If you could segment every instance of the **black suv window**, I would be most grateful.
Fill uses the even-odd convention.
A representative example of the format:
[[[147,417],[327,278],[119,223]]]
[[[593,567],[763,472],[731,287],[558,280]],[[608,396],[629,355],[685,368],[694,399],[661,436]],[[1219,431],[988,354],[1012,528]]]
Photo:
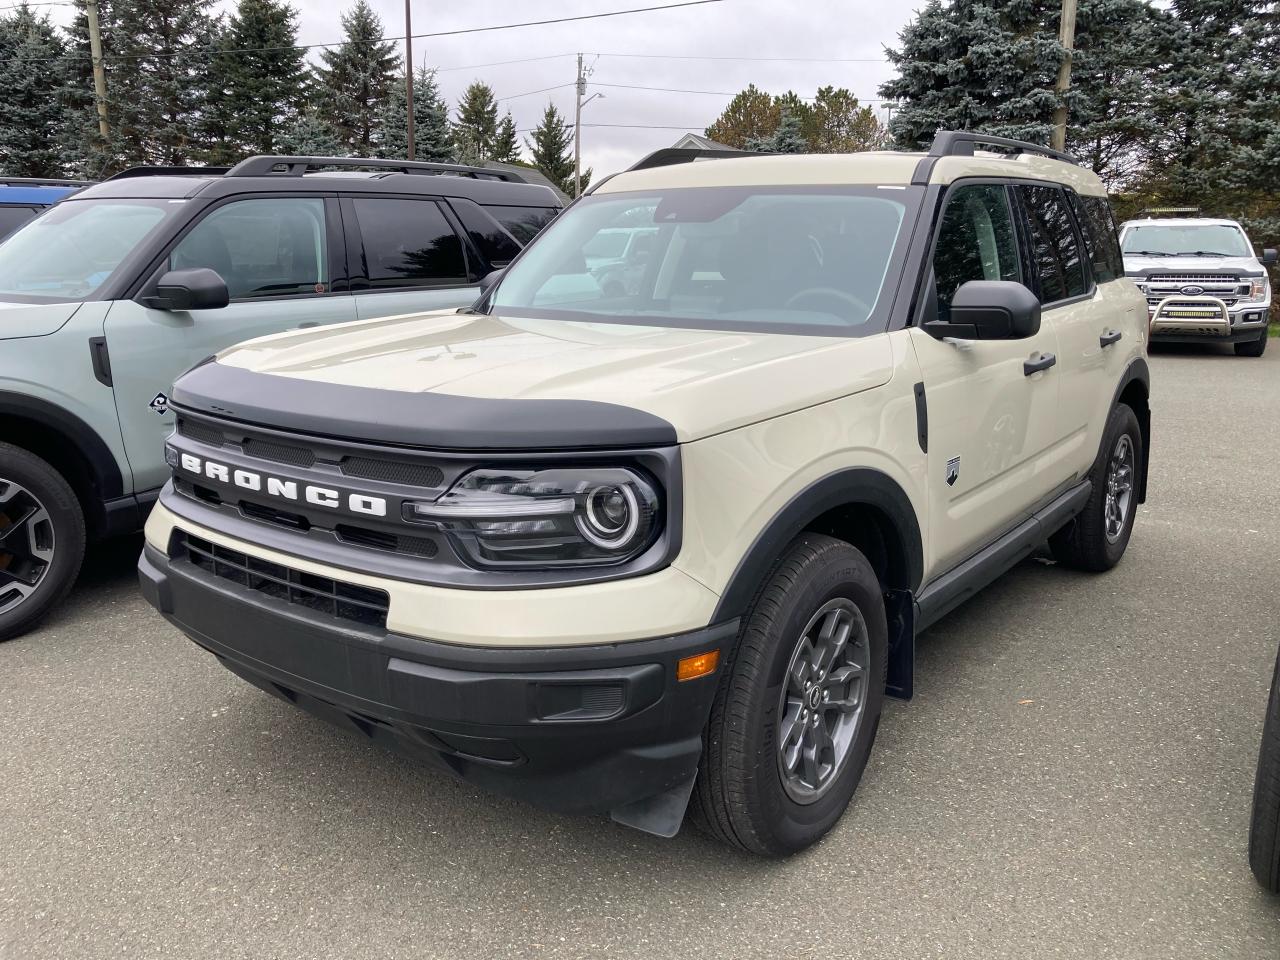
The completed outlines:
[[[27,221],[33,218],[38,211],[34,207],[14,206],[0,206],[0,238],[5,236]]]
[[[998,184],[978,184],[959,187],[950,195],[940,223],[933,261],[939,319],[947,321],[954,292],[964,283],[971,280],[1020,280],[1015,228],[1006,187]]]
[[[352,200],[363,242],[363,272],[372,288],[387,288],[464,284],[469,280],[461,240],[435,201],[391,198],[358,198]]]
[[[1124,276],[1124,266],[1110,204],[1105,197],[1090,196],[1080,197],[1072,193],[1070,197],[1083,237],[1096,282],[1104,283]]]
[[[328,289],[328,255],[324,205],[323,198],[294,198],[236,200],[213,210],[180,241],[170,254],[169,269],[208,268],[217,272],[226,282],[231,299],[238,299],[323,293]]]
[[[1086,284],[1080,248],[1064,193],[1060,188],[1048,186],[1018,186],[1031,241],[1031,256],[1039,278],[1041,303],[1047,304],[1085,294]]]
[[[551,222],[560,211],[559,208],[495,205],[485,205],[485,209],[522,244],[528,244],[538,232]]]
[[[451,198],[449,203],[478,250],[492,267],[505,266],[520,252],[521,246],[513,237],[475,202],[467,199]]]

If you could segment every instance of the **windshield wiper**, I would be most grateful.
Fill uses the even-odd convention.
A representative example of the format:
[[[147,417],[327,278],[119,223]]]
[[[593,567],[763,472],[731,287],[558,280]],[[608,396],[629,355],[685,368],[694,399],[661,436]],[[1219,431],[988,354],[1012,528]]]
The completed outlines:
[[[1210,256],[1221,257],[1229,257],[1233,255],[1219,251],[1199,250],[1194,251],[1182,251],[1175,255],[1180,256],[1201,256],[1206,257]]]
[[[1162,251],[1144,250],[1129,250],[1124,252],[1124,253],[1136,256],[1148,256],[1165,257],[1174,256],[1174,254]]]

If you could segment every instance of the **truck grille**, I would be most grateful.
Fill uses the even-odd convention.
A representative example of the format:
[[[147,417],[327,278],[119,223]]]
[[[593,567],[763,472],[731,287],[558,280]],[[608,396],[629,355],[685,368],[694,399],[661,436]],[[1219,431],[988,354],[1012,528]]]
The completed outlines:
[[[247,555],[184,532],[178,531],[171,552],[174,556],[184,555],[189,562],[205,572],[268,596],[342,620],[385,629],[389,600],[386,592],[302,572],[293,568]]]
[[[1184,287],[1199,287],[1201,292],[1193,295],[1214,297],[1221,300],[1229,307],[1235,306],[1240,297],[1249,294],[1249,282],[1235,275],[1156,274],[1137,281],[1144,285],[1150,306],[1154,306],[1169,297],[1188,296]]]

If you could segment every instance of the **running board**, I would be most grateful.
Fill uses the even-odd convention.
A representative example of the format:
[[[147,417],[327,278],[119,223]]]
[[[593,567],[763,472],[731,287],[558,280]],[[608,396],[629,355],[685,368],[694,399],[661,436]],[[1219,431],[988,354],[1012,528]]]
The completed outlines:
[[[1083,510],[1092,492],[1091,482],[1087,479],[1061,495],[1005,535],[923,588],[916,598],[915,633],[926,629],[1032,553],[1052,535],[1068,523]]]

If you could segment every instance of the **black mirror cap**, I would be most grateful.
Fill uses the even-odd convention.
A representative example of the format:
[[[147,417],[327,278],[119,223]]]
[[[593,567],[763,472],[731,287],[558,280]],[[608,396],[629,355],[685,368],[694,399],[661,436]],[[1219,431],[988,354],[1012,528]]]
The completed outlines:
[[[184,311],[224,308],[229,304],[229,291],[223,278],[214,270],[207,268],[193,268],[167,271],[157,282],[155,296],[148,305],[161,309]]]
[[[1261,261],[1265,265],[1270,266],[1275,265],[1280,257],[1280,253],[1274,248],[1264,248]]]
[[[1041,305],[1037,296],[1021,283],[1014,281],[975,281],[963,283],[952,297],[949,326],[971,330],[970,339],[987,340],[1028,338],[1039,332],[1041,320]],[[948,333],[952,336],[967,338],[961,333]]]

